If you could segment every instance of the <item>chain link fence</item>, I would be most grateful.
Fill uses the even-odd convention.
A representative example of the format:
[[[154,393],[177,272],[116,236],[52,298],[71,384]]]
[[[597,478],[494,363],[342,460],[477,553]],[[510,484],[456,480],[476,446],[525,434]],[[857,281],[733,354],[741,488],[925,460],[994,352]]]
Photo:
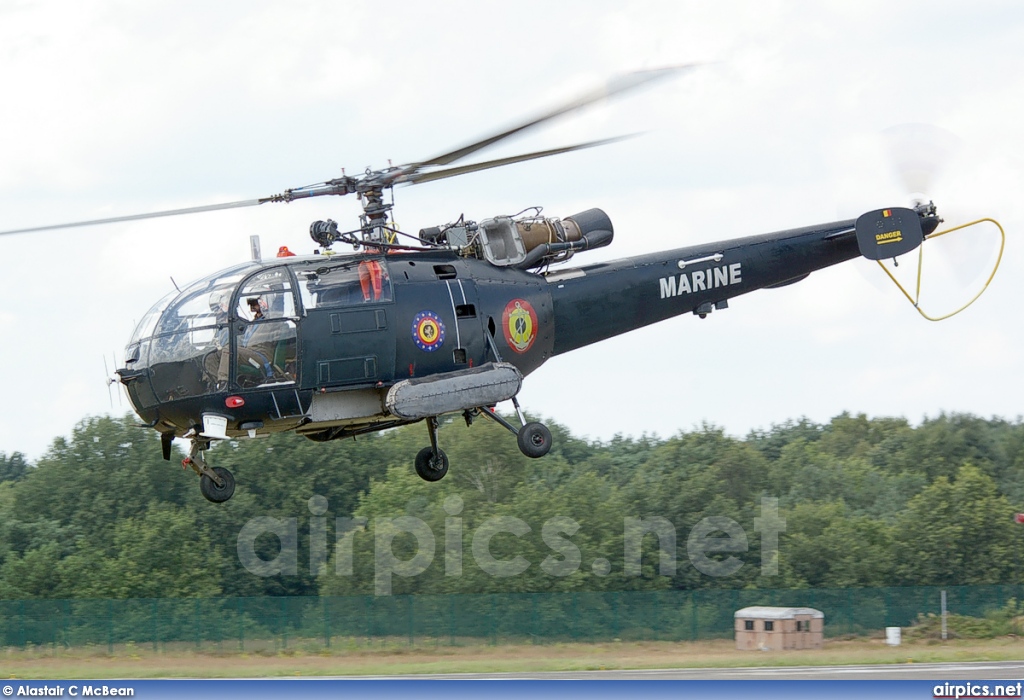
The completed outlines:
[[[379,596],[143,599],[29,599],[0,601],[0,645],[18,648],[51,645],[67,647],[96,646],[151,646],[152,650],[192,648],[199,650],[321,649],[339,645],[356,646],[433,644],[438,645],[662,640],[673,641],[732,638],[734,611],[752,605],[815,607],[825,613],[825,636],[878,633],[887,626],[910,626],[920,615],[939,614],[941,589],[937,587],[885,588],[753,590],[699,590]],[[946,587],[949,612],[978,618],[1022,599],[1024,585]]]

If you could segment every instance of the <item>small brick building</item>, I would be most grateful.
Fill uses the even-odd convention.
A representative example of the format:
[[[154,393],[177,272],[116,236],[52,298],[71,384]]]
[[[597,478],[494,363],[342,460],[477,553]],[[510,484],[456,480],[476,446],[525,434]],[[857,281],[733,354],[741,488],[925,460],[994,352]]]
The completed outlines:
[[[817,649],[823,647],[823,633],[824,613],[811,608],[754,606],[736,611],[734,615],[736,648],[742,650]]]

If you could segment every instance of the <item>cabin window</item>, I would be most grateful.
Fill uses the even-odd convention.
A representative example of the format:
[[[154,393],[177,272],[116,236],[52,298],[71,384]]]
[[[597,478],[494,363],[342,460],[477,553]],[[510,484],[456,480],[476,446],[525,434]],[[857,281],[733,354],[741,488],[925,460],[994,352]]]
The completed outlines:
[[[303,305],[306,310],[318,308],[356,306],[371,303],[389,302],[393,300],[392,284],[387,264],[384,259],[370,259],[339,261],[298,270],[299,286]]]
[[[744,622],[744,629],[748,631],[752,631],[755,629],[753,620],[747,620],[745,621]]]
[[[769,621],[764,621],[764,631],[773,631],[774,629],[774,621],[767,620]]]

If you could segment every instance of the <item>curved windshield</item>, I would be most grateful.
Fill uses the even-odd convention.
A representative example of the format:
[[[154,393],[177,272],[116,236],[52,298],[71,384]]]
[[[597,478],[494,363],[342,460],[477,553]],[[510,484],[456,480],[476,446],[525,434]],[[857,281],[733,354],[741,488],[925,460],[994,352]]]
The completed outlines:
[[[136,327],[129,343],[131,345],[143,339],[151,337],[158,321],[162,313],[167,307],[180,293],[177,289],[167,294],[152,307],[143,317]]]
[[[228,324],[233,294],[238,283],[259,264],[248,262],[214,274],[191,284],[181,292],[164,298],[153,307],[138,325],[129,346],[126,359],[132,370],[148,369],[148,376],[152,389],[152,396],[138,381],[129,383],[129,394],[136,393],[144,405],[210,393],[226,387],[225,370],[220,370],[220,352],[229,345],[230,332]]]
[[[229,308],[234,287],[255,264],[247,263],[200,280],[190,285],[170,303],[161,316],[154,331],[154,335],[180,332],[206,326],[213,326],[226,323]]]

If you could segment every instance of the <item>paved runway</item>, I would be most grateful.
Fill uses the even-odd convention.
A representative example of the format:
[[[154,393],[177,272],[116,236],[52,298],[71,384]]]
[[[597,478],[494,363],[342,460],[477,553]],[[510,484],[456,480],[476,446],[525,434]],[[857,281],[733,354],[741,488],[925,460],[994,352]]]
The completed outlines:
[[[695,680],[718,679],[741,680],[793,680],[797,679],[840,680],[882,679],[887,680],[995,680],[1024,678],[1024,661],[998,662],[911,663],[882,665],[791,667],[769,667],[576,671],[521,673],[476,673],[386,676],[390,679],[437,679],[441,680],[518,679],[558,680],[563,679],[597,680],[604,679],[635,680],[645,679],[658,680]]]

